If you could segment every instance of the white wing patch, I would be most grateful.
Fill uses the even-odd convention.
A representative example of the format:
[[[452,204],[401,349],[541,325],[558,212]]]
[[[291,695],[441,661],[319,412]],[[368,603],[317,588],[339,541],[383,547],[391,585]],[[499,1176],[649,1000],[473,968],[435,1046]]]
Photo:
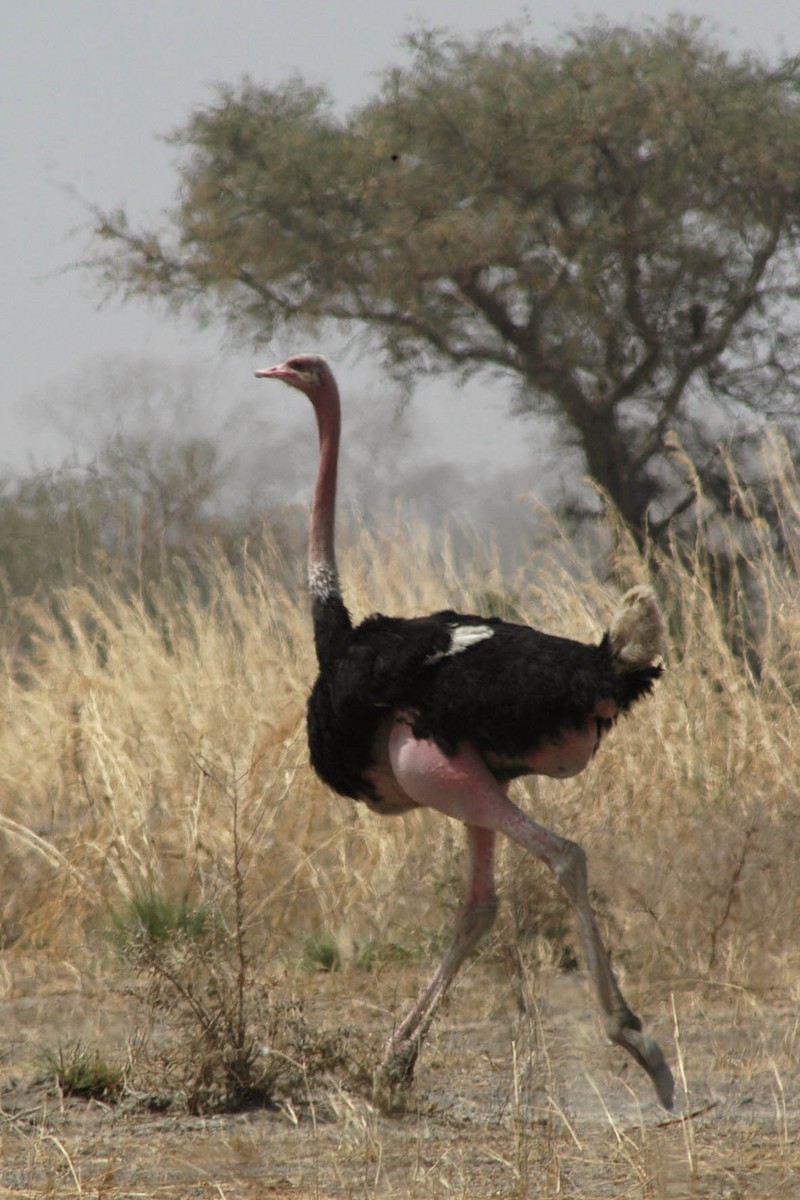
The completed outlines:
[[[494,632],[490,626],[469,624],[470,625],[452,625],[450,646],[445,650],[436,652],[426,659],[426,663],[432,663],[465,651],[473,645],[492,637]]]

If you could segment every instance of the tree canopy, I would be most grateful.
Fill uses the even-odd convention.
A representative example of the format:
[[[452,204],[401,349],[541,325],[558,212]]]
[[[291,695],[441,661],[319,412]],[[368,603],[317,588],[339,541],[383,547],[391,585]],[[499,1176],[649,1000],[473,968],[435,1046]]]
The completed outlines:
[[[429,31],[410,39],[410,62],[387,73],[375,98],[342,119],[324,90],[296,78],[274,89],[247,81],[220,90],[211,106],[196,110],[173,140],[179,151],[179,199],[161,231],[138,231],[124,212],[98,215],[98,233],[107,243],[94,262],[113,289],[165,299],[200,318],[222,315],[238,333],[263,341],[289,328],[334,320],[359,326],[397,374],[490,372],[515,380],[518,408],[555,415],[565,443],[581,450],[590,475],[611,495],[632,531],[658,530],[689,505],[689,493],[668,452],[677,439],[714,495],[714,440],[792,413],[800,372],[800,334],[796,309],[800,187],[800,59],[772,66],[749,56],[733,57],[707,38],[699,24],[674,20],[642,30],[591,25],[556,48],[543,48],[512,29],[468,41]]]

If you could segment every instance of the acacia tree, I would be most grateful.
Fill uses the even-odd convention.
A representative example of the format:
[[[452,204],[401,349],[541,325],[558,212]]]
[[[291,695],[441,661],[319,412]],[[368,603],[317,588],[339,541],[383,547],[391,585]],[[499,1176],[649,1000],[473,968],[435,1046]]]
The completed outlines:
[[[579,449],[591,476],[608,492],[635,534],[661,528],[690,502],[667,451],[677,436],[711,487],[714,439],[792,410],[800,366],[796,279],[800,188],[800,59],[773,68],[748,56],[734,58],[707,40],[698,24],[675,21],[643,31],[590,26],[559,49],[545,49],[506,29],[469,42],[427,32],[410,39],[411,64],[388,72],[375,99],[341,120],[324,92],[297,79],[273,90],[246,81],[195,113],[173,139],[181,153],[179,198],[163,231],[138,231],[124,213],[98,214],[98,233],[110,243],[94,261],[112,287],[190,307],[199,318],[223,314],[238,333],[266,340],[289,326],[338,321],[359,326],[398,374],[495,372],[516,380],[517,407],[554,415],[566,442]]]

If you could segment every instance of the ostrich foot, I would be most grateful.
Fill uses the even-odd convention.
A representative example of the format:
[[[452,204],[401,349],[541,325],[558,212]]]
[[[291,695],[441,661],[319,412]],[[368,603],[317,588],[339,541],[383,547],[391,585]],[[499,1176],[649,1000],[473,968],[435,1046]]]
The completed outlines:
[[[415,1037],[390,1040],[383,1058],[376,1071],[376,1082],[391,1091],[399,1088],[406,1088],[411,1085],[420,1047],[420,1039]]]
[[[374,1072],[372,1083],[372,1099],[383,1111],[392,1112],[405,1108],[405,1096],[410,1092],[413,1081],[414,1071],[420,1047],[420,1039],[415,1036],[402,1038],[394,1037],[389,1042],[383,1057]]]
[[[658,1043],[642,1030],[639,1018],[630,1013],[630,1023],[608,1032],[611,1040],[629,1052],[651,1079],[659,1101],[665,1109],[672,1110],[674,1102],[674,1079],[670,1068]]]

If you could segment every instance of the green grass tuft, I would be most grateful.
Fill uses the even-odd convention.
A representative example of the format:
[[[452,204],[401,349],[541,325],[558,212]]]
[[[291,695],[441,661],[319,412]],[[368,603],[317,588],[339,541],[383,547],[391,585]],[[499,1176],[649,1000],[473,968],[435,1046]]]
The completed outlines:
[[[41,1066],[47,1077],[52,1079],[62,1094],[76,1097],[113,1102],[118,1100],[123,1092],[125,1081],[125,1072],[122,1066],[107,1059],[97,1050],[78,1042],[68,1042],[42,1055]]]

